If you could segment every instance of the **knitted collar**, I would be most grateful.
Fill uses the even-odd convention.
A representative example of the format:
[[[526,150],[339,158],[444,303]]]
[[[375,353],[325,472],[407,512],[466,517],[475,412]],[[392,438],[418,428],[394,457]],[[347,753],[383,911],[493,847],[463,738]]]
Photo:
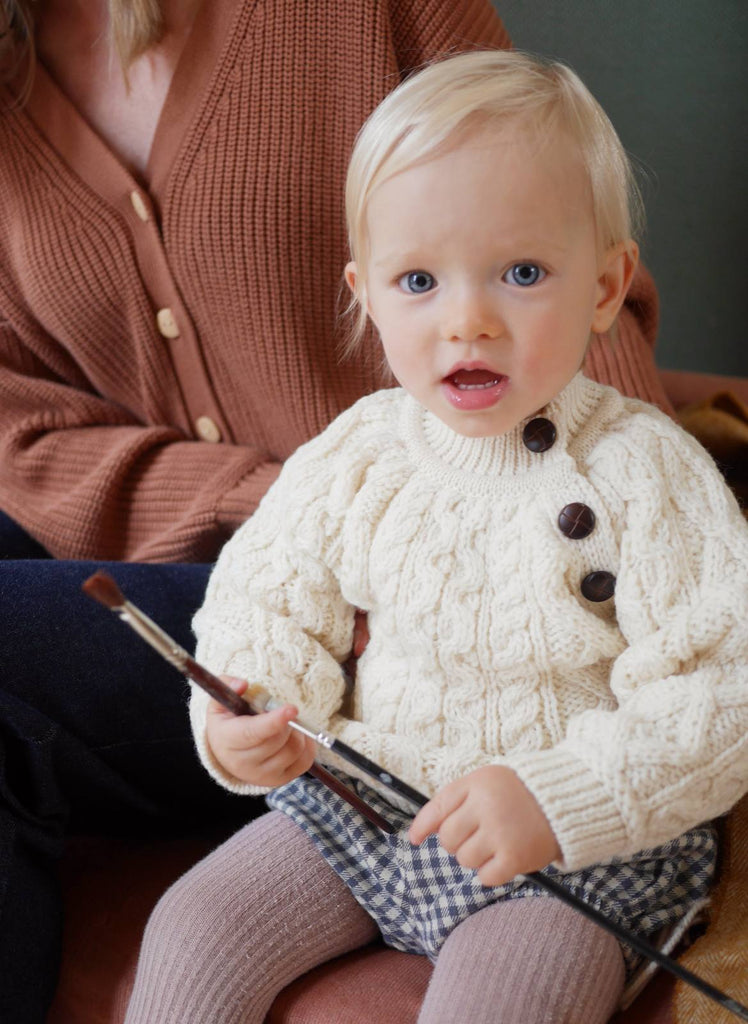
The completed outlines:
[[[601,386],[579,372],[565,388],[544,408],[506,434],[497,437],[473,438],[458,434],[409,396],[405,396],[403,405],[402,434],[408,451],[415,464],[427,472],[459,485],[481,490],[490,489],[500,475],[502,488],[513,480],[518,483],[528,477],[569,466],[568,446],[600,401]],[[523,439],[523,431],[526,424],[535,417],[542,417],[552,422],[556,432],[555,441],[541,453],[529,449]]]

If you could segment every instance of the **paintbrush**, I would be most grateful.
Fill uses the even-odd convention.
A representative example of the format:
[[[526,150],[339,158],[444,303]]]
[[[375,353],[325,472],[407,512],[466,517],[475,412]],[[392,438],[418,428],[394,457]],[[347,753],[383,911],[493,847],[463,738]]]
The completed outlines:
[[[271,701],[268,695],[258,688],[250,688],[248,700],[234,692],[227,684],[195,660],[191,655],[135,605],[128,601],[112,577],[99,570],[81,585],[85,593],[115,613],[165,659],[204,690],[215,700],[236,715],[255,715],[280,704]],[[351,789],[316,761],[307,772],[346,801],[380,829],[390,834],[396,831],[395,827]],[[328,734],[316,733],[292,720],[289,725],[314,739]],[[320,740],[329,749],[332,745]]]
[[[217,701],[237,715],[256,714],[281,705],[260,688],[249,688],[249,701],[234,692],[220,679],[200,664],[139,609],[125,598],[115,581],[103,571],[98,571],[83,583],[83,591],[116,613],[163,657],[210,694]],[[748,1022],[748,1008],[696,975],[637,935],[575,895],[545,872],[537,871],[523,875],[549,894],[570,906],[643,956],[694,988],[740,1019]],[[340,756],[379,783],[420,808],[430,801],[427,797],[326,732],[314,729],[295,720],[288,724]],[[317,778],[385,832],[394,833],[394,827],[338,779],[315,762],[309,773]]]

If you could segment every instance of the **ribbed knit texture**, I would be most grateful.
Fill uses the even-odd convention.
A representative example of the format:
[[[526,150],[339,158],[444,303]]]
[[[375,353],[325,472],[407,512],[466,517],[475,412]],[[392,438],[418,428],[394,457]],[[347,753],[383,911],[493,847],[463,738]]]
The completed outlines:
[[[606,1024],[616,1007],[624,984],[623,959],[617,941],[566,905],[546,897],[496,903],[467,919],[452,933],[442,949],[418,1019],[419,1024],[597,1024]]]
[[[360,357],[340,361],[341,330],[336,328],[347,248],[343,219],[343,178],[353,139],[365,117],[407,71],[448,50],[509,44],[488,0],[361,0],[313,6],[302,15],[294,3],[212,0],[203,4],[178,66],[157,130],[145,181],[136,180],[85,123],[41,66],[25,110],[0,92],[0,505],[57,556],[145,560],[209,560],[229,533],[252,512],[288,455],[361,396],[380,386],[380,348],[370,335]],[[622,317],[619,342],[594,343],[589,372],[630,392],[666,404],[651,359],[657,300],[650,280],[642,276]],[[180,336],[166,339],[157,331],[156,312],[170,308]],[[208,415],[223,439],[217,444],[201,440],[195,424]],[[136,191],[149,219],[138,217],[130,195]]]
[[[334,872],[322,860],[305,834],[279,811],[255,820],[174,884],[154,910],[145,933],[126,1024],[262,1024],[276,994],[297,977],[321,963],[373,941],[378,929]]]
[[[299,705],[306,719],[332,732],[427,794],[482,764],[507,762],[539,800],[557,835],[568,870],[656,845],[729,808],[744,791],[748,768],[748,527],[710,457],[666,415],[578,375],[543,412],[557,428],[557,442],[542,455],[528,450],[521,440],[522,424],[501,438],[462,438],[399,389],[364,398],[288,461],[275,488],[222,551],[195,622],[198,658],[214,670],[246,678]],[[338,663],[349,654],[355,606],[368,610],[371,640],[359,664],[352,706],[341,710],[344,688]],[[224,785],[239,792],[258,792],[221,774],[203,742],[207,696],[196,690],[190,703],[193,727],[203,762]],[[586,503],[597,518],[590,536],[573,541],[558,528],[558,513],[570,502]],[[582,596],[581,580],[598,569],[617,576],[614,599],[597,604]]]
[[[378,934],[374,924],[337,875],[324,862],[303,832],[279,811],[253,822],[180,879],[160,900],[147,926],[125,1024],[262,1024],[276,993],[312,967],[370,942]],[[426,1024],[604,1024],[616,1006],[624,981],[623,959],[616,940],[561,903],[544,897],[497,903],[472,916],[456,928],[441,951],[418,1020]],[[390,1020],[413,1019],[399,1002],[390,1005]],[[344,1018],[366,1019],[367,1007],[348,1009]]]

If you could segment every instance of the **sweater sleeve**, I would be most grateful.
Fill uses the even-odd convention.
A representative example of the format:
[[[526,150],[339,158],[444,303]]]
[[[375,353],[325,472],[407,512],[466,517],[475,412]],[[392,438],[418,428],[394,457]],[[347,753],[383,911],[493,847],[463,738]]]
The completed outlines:
[[[670,424],[655,440],[643,431],[630,433],[609,454],[627,511],[615,597],[617,620],[628,645],[612,666],[610,685],[619,705],[615,711],[589,710],[573,719],[563,741],[550,750],[511,756],[509,762],[541,804],[556,833],[568,869],[657,845],[708,819],[726,812],[745,793],[748,779],[748,529],[739,508],[711,460],[696,442]]]
[[[260,452],[244,446],[217,445],[191,439],[176,428],[139,422],[132,413],[89,388],[69,357],[50,348],[47,361],[7,326],[0,326],[0,491],[3,510],[15,518],[56,557],[149,561],[210,561],[228,535],[256,506],[280,469]]]
[[[322,435],[302,447],[286,462],[277,481],[250,520],[240,528],[222,550],[208,584],[205,601],[192,622],[197,638],[196,657],[214,673],[234,675],[269,691],[276,698],[296,704],[306,719],[319,728],[326,728],[343,702],[345,686],[341,665],[351,651],[355,608],[342,595],[339,580],[342,532],[346,511],[366,472],[370,454],[365,443],[347,445],[353,457],[338,458],[341,449],[360,425],[360,410],[366,406],[366,399],[338,418]],[[193,686],[189,712],[197,749],[203,764],[218,782],[236,793],[264,792],[227,776],[213,758],[205,742],[206,715],[209,699],[203,691]]]

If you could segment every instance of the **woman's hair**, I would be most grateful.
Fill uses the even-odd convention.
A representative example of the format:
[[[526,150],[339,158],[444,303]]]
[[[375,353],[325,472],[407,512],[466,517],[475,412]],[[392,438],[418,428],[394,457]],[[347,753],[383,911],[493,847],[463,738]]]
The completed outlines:
[[[130,64],[146,50],[160,39],[163,29],[160,0],[108,0],[110,33],[115,50],[125,73]],[[38,0],[0,0],[0,80],[7,80],[16,75],[22,66],[26,71],[25,91],[32,77],[35,60],[34,26]]]
[[[601,251],[639,234],[643,223],[643,205],[629,160],[607,115],[575,73],[569,67],[516,51],[496,50],[465,53],[435,62],[406,80],[383,100],[360,129],[349,164],[345,196],[350,251],[358,267],[356,291],[348,311],[358,310],[351,347],[360,339],[366,323],[367,207],[372,192],[388,178],[449,148],[460,132],[487,125],[518,124],[533,131],[539,145],[565,134],[577,147],[588,176],[598,245]]]

